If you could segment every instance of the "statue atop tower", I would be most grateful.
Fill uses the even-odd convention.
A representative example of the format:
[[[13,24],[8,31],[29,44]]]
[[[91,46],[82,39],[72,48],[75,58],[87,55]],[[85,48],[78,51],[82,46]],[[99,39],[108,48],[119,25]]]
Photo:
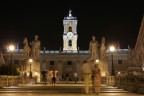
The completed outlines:
[[[72,15],[72,10],[70,8],[69,13],[69,17],[73,16]]]

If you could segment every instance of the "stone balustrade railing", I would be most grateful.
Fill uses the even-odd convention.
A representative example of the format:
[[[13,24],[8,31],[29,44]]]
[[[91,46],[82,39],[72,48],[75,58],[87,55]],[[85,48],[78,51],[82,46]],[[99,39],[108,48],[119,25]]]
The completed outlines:
[[[114,86],[115,84],[115,80],[114,76],[104,76],[103,78],[102,76],[101,82],[102,84]]]
[[[136,75],[130,74],[132,75],[124,75],[114,76],[116,77],[112,76],[108,76],[102,77],[102,84],[110,85],[115,86],[117,87],[131,92],[144,94],[144,75]]]
[[[144,75],[136,75],[130,74],[132,75],[124,75],[112,76],[108,76],[102,77],[102,84],[110,85],[115,86],[117,87],[131,92],[144,94]]]
[[[144,75],[136,75],[130,74],[132,75],[124,75],[116,76],[115,79],[115,85],[120,88],[130,91],[136,93],[140,93],[144,94]]]
[[[0,76],[0,87],[4,87],[13,86],[17,86],[17,85],[22,83],[22,78],[19,76],[10,76],[2,75],[4,76]]]

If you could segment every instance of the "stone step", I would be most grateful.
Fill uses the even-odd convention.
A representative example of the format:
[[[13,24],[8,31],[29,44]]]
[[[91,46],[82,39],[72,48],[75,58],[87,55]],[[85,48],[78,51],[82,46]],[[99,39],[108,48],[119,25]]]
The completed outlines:
[[[44,93],[42,92],[47,93],[56,93],[54,92],[58,93],[56,92],[63,93],[83,93],[84,91],[84,86],[25,86],[21,87],[5,87],[0,89],[0,93],[10,92],[11,93],[26,93],[24,92],[31,93],[42,93],[40,92]],[[129,92],[122,89],[118,89],[117,87],[107,86],[102,86],[101,89],[101,93],[127,93]],[[92,90],[92,88],[90,89]],[[94,91],[90,91],[92,92]]]

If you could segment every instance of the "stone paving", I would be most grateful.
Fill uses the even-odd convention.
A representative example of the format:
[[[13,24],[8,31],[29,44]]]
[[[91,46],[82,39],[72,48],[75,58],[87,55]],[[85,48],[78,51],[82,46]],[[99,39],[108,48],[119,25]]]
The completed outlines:
[[[144,96],[144,95],[137,94],[131,93],[100,93],[99,95],[91,94],[88,95],[84,94],[80,94],[76,93],[78,94],[64,93],[61,94],[57,93],[53,94],[41,93],[0,93],[0,96]]]

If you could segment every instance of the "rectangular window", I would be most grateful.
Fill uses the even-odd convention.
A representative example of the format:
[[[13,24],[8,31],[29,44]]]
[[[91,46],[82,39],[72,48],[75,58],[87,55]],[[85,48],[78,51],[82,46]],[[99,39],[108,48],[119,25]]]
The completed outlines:
[[[67,61],[67,65],[72,65],[72,61]]]
[[[19,64],[19,60],[14,60],[14,64]]]
[[[118,64],[122,64],[123,63],[122,60],[118,60]]]
[[[50,61],[50,65],[53,66],[54,65],[54,61]]]

